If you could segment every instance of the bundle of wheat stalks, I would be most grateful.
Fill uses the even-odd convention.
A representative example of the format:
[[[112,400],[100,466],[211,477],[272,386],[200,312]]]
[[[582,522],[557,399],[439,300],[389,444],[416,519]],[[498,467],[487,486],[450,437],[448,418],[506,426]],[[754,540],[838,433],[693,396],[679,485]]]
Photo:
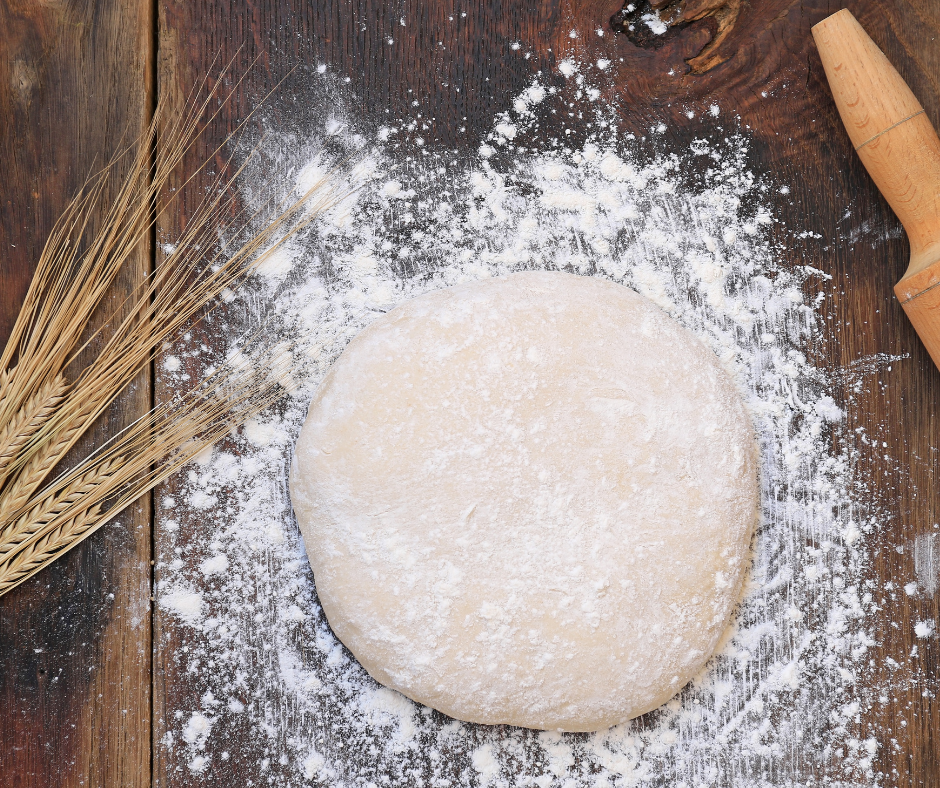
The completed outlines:
[[[148,133],[136,146],[126,179],[108,208],[101,227],[80,251],[78,240],[88,233],[93,210],[100,205],[109,174],[120,158],[95,175],[65,210],[47,241],[21,311],[0,358],[0,596],[38,572],[110,520],[209,445],[283,394],[283,358],[269,356],[252,365],[225,363],[194,389],[151,411],[105,445],[65,471],[57,469],[68,451],[169,340],[225,291],[235,286],[289,237],[335,200],[321,183],[296,200],[269,204],[249,216],[240,206],[235,185],[239,172],[224,171],[188,223],[175,248],[119,310],[127,316],[109,321],[110,337],[84,337],[86,328],[121,269],[150,234],[156,217],[168,206],[162,199],[173,175],[193,143],[214,91],[200,101],[192,99],[174,121],[160,102]],[[240,237],[248,240],[233,250],[219,249],[219,237]],[[93,345],[104,344],[91,362],[74,371]]]

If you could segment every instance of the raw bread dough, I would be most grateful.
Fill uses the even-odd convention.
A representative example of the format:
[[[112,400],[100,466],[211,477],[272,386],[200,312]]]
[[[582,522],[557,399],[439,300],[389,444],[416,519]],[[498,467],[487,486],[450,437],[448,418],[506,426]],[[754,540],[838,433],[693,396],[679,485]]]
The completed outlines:
[[[290,489],[324,611],[335,633],[377,681],[460,720],[570,731],[593,731],[625,721],[663,704],[700,671],[724,632],[741,587],[758,501],[755,438],[736,388],[710,349],[653,304],[622,285],[561,273],[525,272],[427,293],[389,312],[352,340],[315,395],[297,445]]]

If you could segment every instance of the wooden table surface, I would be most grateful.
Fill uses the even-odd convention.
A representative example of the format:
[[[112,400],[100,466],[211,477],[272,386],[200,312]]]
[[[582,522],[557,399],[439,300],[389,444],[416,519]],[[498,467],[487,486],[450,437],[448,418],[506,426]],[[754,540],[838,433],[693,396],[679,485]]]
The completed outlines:
[[[0,338],[8,334],[47,232],[87,173],[147,126],[157,95],[181,96],[217,63],[257,61],[233,100],[209,130],[205,145],[219,140],[265,91],[287,76],[282,89],[302,96],[303,84],[293,66],[323,62],[345,77],[365,121],[406,115],[414,95],[432,110],[427,145],[474,149],[492,121],[537,70],[554,67],[556,53],[573,47],[583,56],[615,56],[608,100],[614,103],[627,130],[665,121],[665,146],[687,147],[694,131],[682,121],[682,109],[716,102],[737,112],[759,168],[794,186],[774,206],[782,226],[799,226],[835,243],[788,240],[787,263],[813,266],[832,275],[832,330],[811,352],[817,364],[833,372],[874,353],[907,356],[855,395],[844,433],[849,441],[859,426],[878,441],[855,444],[857,472],[867,478],[886,517],[874,540],[870,571],[877,580],[909,582],[915,575],[912,541],[940,521],[940,488],[936,483],[940,378],[891,293],[906,266],[907,244],[898,223],[858,162],[837,117],[810,34],[811,25],[845,5],[853,11],[919,97],[935,125],[940,125],[940,5],[937,0],[755,0],[743,5],[726,38],[692,72],[683,62],[703,52],[734,0],[697,3],[715,14],[650,41],[611,33],[611,18],[623,5],[616,0],[197,0],[187,2],[156,0],[0,0]],[[163,547],[147,500],[54,565],[0,600],[0,786],[133,786],[232,785],[237,774],[203,776],[168,768],[158,746],[187,689],[167,657],[176,625],[152,605],[152,559]],[[909,684],[894,687],[890,702],[861,709],[862,719],[892,733],[899,746],[880,748],[875,761],[883,785],[940,786],[940,702],[937,698],[939,644],[936,637],[919,641]],[[915,643],[913,621],[937,618],[937,599],[921,594],[890,599],[879,613],[873,655],[876,680],[888,657],[907,660]],[[160,376],[146,373],[113,408],[90,441],[100,440],[141,413],[163,392]],[[113,302],[158,262],[156,244],[151,241],[115,288]],[[159,221],[156,238],[180,228],[190,206],[185,199]],[[507,56],[511,42],[522,41],[537,54],[529,60]],[[608,35],[569,39],[569,31],[601,27]],[[843,231],[848,216],[865,231],[851,240]],[[451,82],[463,86],[459,93],[440,86]]]

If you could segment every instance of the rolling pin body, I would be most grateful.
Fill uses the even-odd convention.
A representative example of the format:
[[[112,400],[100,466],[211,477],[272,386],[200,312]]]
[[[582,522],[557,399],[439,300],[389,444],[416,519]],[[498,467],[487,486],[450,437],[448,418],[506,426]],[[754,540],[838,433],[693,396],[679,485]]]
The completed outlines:
[[[849,11],[842,10],[814,26],[813,33],[836,104],[854,147],[871,176],[905,227],[911,246],[910,266],[894,289],[896,294],[936,365],[940,368],[940,141],[923,108],[907,85]]]

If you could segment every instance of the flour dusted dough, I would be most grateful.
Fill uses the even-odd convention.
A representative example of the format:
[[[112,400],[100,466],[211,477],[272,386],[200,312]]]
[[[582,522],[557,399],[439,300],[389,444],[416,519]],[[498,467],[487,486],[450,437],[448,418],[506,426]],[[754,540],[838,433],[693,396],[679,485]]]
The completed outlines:
[[[560,273],[526,272],[445,289],[415,298],[380,318],[351,342],[317,392],[298,442],[291,477],[292,496],[323,608],[335,633],[377,681],[460,720],[572,731],[594,731],[625,721],[663,704],[700,671],[724,632],[741,587],[758,500],[754,435],[735,387],[711,351],[649,301],[618,284]]]

